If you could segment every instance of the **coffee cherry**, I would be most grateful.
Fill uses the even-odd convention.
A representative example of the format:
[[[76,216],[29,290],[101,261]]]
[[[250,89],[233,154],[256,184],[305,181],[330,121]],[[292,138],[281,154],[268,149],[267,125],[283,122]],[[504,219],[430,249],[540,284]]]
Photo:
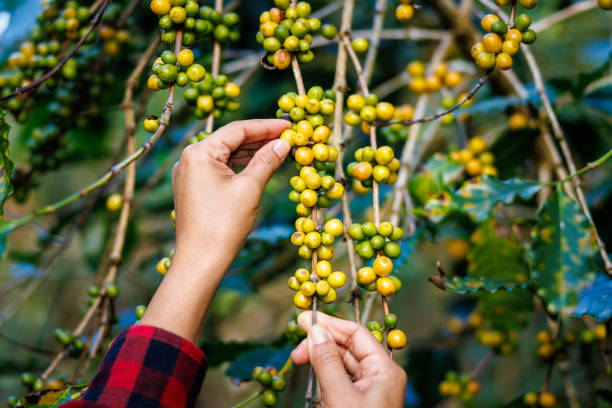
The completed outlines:
[[[327,24],[323,26],[321,30],[321,34],[327,39],[331,40],[335,38],[337,34],[337,29],[334,25],[330,24]]]
[[[143,124],[144,129],[148,132],[153,133],[157,131],[159,127],[160,123],[160,121],[158,117],[154,116],[147,116],[149,117],[145,117]]]
[[[597,2],[599,7],[602,9],[607,10],[612,10],[612,0],[598,0]]]
[[[271,388],[276,391],[281,391],[285,389],[286,387],[286,382],[284,378],[279,376],[274,376],[272,379],[271,384]]]
[[[390,331],[387,335],[387,345],[392,349],[400,349],[405,347],[407,341],[406,336],[402,330],[395,329]]]
[[[499,17],[493,14],[487,14],[482,18],[481,23],[482,28],[486,31],[491,31],[492,24],[498,21],[500,21]]]
[[[295,306],[301,309],[308,309],[312,303],[312,298],[305,295],[300,291],[297,291],[294,297],[294,302]]]
[[[357,38],[352,41],[351,45],[354,51],[358,53],[363,53],[367,51],[369,47],[369,42],[367,39],[363,38]]]
[[[600,341],[604,341],[606,339],[607,335],[607,329],[605,325],[603,324],[597,324],[593,329],[594,338]]]
[[[535,406],[538,402],[538,394],[535,392],[529,392],[524,395],[523,399],[523,403],[528,406]]]
[[[393,270],[393,265],[392,260],[385,256],[380,256],[376,258],[373,264],[373,269],[376,274],[381,277],[385,277],[389,275]]]
[[[123,204],[123,196],[120,194],[116,193],[111,195],[107,198],[106,205],[107,209],[110,211],[114,212],[118,211],[122,208]]]
[[[376,280],[376,288],[379,293],[383,296],[387,297],[391,296],[396,293],[396,291],[394,283],[392,279],[388,277],[381,277]]]
[[[334,237],[338,237],[342,235],[344,232],[344,227],[343,222],[336,218],[330,220],[325,224],[324,228],[325,232],[334,236]]]
[[[327,279],[327,280],[329,284],[332,288],[337,289],[343,287],[346,283],[346,275],[342,272],[337,271],[339,272],[335,272],[331,273]]]
[[[389,329],[395,329],[398,319],[396,315],[391,313],[390,313],[386,315],[385,314],[384,320],[385,326]]]
[[[300,290],[305,296],[310,297],[314,295],[315,291],[315,284],[311,281],[307,281],[303,283],[302,283],[300,287]]]
[[[507,70],[511,68],[513,64],[513,62],[512,57],[508,54],[501,52],[496,57],[496,64],[499,68],[503,70]]]
[[[109,299],[115,299],[119,294],[119,289],[117,285],[113,283],[106,285],[106,287],[104,293]]]
[[[536,41],[536,36],[537,38],[536,32],[533,30],[529,29],[522,33],[522,41],[526,44],[531,44]]]
[[[522,32],[525,32],[531,24],[531,18],[526,14],[519,14],[515,19],[515,28]]]
[[[555,397],[552,393],[548,392],[543,392],[539,395],[538,402],[538,403],[541,407],[546,408],[554,407],[556,402],[556,398]]]
[[[501,51],[502,45],[502,41],[498,34],[490,33],[485,35],[482,39],[482,43],[486,51],[490,53],[497,53]]]
[[[135,308],[134,312],[138,320],[142,319],[143,316],[146,310],[146,306],[144,305],[140,305]]]
[[[172,6],[171,5],[170,0],[152,0],[150,4],[151,9],[156,15],[161,16],[168,14],[170,11]]]
[[[413,17],[414,13],[414,8],[411,6],[407,4],[400,4],[396,9],[396,10],[395,14],[397,19],[402,22],[406,22],[408,21]]]
[[[188,50],[187,48],[180,51],[177,57],[177,62],[182,66],[187,67],[191,66],[194,62],[195,57],[194,56],[193,52],[189,49]]]
[[[487,52],[483,52],[476,57],[476,64],[480,71],[486,72],[487,71],[494,67],[496,62],[495,57],[492,53]]]
[[[357,278],[358,282],[362,285],[367,285],[373,283],[377,278],[376,274],[372,268],[370,267],[362,267],[358,272]]]

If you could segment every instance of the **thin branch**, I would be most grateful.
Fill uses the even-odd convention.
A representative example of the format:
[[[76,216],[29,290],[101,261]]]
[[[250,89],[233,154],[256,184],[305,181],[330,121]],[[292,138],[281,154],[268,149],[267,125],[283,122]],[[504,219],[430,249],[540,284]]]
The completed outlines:
[[[345,92],[347,86],[346,75],[347,52],[345,47],[339,46],[337,56],[335,77],[333,88],[336,94],[335,110],[334,115],[334,128],[332,144],[338,151],[338,156],[336,162],[336,171],[335,178],[342,181],[346,179],[343,162],[345,154],[346,143],[341,143]],[[342,208],[343,220],[345,225],[344,238],[347,244],[348,260],[351,279],[351,290],[350,301],[353,307],[355,323],[360,321],[360,302],[361,292],[357,284],[357,272],[356,259],[354,251],[354,240],[347,234],[348,228],[352,223],[352,218],[348,194],[344,194],[342,198]],[[344,0],[342,18],[340,30],[341,35],[345,35],[351,32],[354,4],[354,0]]]
[[[221,43],[215,39],[213,46],[213,50],[212,65],[211,74],[214,79],[219,75],[220,71],[220,67],[222,55],[222,50]],[[214,110],[210,112],[207,118],[206,130],[208,133],[212,133],[214,129]],[[215,10],[219,12],[223,12],[223,0],[215,0]]]
[[[410,162],[415,149],[420,130],[420,125],[416,123],[416,126],[411,126],[408,140],[404,146],[400,160],[401,164],[398,176],[393,192],[392,205],[392,215],[390,220],[393,225],[398,225],[400,216],[401,205],[403,201],[400,187],[405,186],[408,181],[410,173]],[[428,68],[428,72],[432,72],[435,67],[442,61],[448,50],[452,41],[452,35],[449,34],[440,42],[435,50]],[[422,116],[425,112],[429,98],[429,94],[422,94],[419,98],[415,107],[414,116]]]
[[[367,84],[369,83],[372,76],[378,53],[384,21],[385,13],[387,5],[387,0],[376,0],[375,11],[374,9],[375,14],[372,31],[372,35],[368,52],[364,65],[364,76]]]
[[[140,4],[141,0],[132,0],[132,1],[129,5],[125,10],[125,11],[120,18],[116,26],[118,29],[124,27],[128,20],[138,8]]]
[[[531,29],[539,33],[558,23],[590,10],[598,7],[596,0],[589,0],[575,3],[555,13],[541,19],[531,25]]]
[[[74,56],[100,22],[103,15],[111,0],[104,0],[104,2],[94,17],[91,21],[87,30],[70,52],[53,68],[45,74],[35,81],[26,86],[17,89],[13,92],[7,95],[0,97],[0,101],[6,100],[33,90],[55,75],[65,64],[68,60]]]

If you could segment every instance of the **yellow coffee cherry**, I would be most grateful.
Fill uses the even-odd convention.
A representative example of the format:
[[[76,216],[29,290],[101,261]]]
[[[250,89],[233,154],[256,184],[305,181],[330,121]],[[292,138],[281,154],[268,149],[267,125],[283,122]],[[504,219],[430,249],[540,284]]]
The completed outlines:
[[[332,272],[332,268],[330,263],[326,260],[324,260],[317,262],[315,269],[316,273],[319,278],[324,279],[328,278],[331,274]]]
[[[312,298],[305,295],[300,291],[298,291],[294,296],[294,305],[299,308],[302,309],[307,309],[311,306],[312,302]]]
[[[186,49],[181,50],[177,56],[177,60],[180,65],[186,67],[191,66],[194,62],[195,57],[194,57],[192,50],[186,48]]]
[[[362,267],[358,272],[357,278],[359,283],[363,285],[367,285],[372,283],[373,282],[377,279],[377,276],[372,267]]]
[[[344,226],[341,220],[335,218],[326,222],[324,227],[324,231],[329,234],[333,235],[334,237],[338,237],[342,235],[344,232]]]
[[[295,273],[294,275],[299,283],[301,284],[309,280],[310,278],[310,273],[307,269],[303,268],[298,268]]]
[[[166,257],[164,257],[157,263],[156,268],[157,272],[162,275],[164,275],[167,273],[169,265],[170,265],[170,259]]]
[[[336,300],[337,296],[337,294],[334,288],[330,288],[330,289],[327,295],[326,295],[321,299],[324,303],[328,304],[333,302]]]
[[[307,281],[302,283],[300,287],[300,290],[304,295],[309,297],[314,295],[315,291],[315,283],[309,280]]]
[[[347,278],[346,277],[346,276],[343,272],[337,271],[331,274],[327,279],[328,282],[331,287],[335,289],[343,287],[346,283]]]
[[[114,212],[118,211],[122,208],[123,204],[123,196],[120,194],[116,193],[111,195],[107,198],[106,205],[108,210]]]
[[[300,284],[295,276],[293,276],[288,279],[288,285],[292,290],[296,291],[300,290],[301,286],[301,284]]]
[[[331,288],[329,284],[326,280],[320,280],[315,286],[315,290],[317,295],[321,297],[325,297],[330,291]]]
[[[468,145],[468,149],[475,155],[477,155],[486,150],[487,144],[483,138],[479,136],[476,136],[469,140]]]
[[[412,6],[405,4],[400,4],[396,9],[395,14],[397,19],[402,22],[406,22],[410,20],[413,16],[414,14],[414,9]]]
[[[425,65],[420,61],[413,61],[407,65],[407,70],[411,77],[416,78],[423,77],[425,73]]]
[[[225,86],[225,92],[227,97],[231,99],[234,99],[239,97],[241,93],[241,91],[240,87],[236,84],[232,82],[228,82]]]

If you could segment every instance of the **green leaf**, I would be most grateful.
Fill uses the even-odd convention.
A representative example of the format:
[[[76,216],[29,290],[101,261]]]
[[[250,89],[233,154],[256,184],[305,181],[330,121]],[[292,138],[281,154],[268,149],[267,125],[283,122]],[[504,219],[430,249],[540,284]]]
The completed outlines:
[[[9,142],[8,135],[10,128],[5,119],[6,112],[0,110],[0,220],[4,220],[4,211],[3,206],[5,201],[13,192],[13,187],[10,180],[11,173],[14,167],[13,163],[9,156]]]
[[[427,161],[422,171],[410,180],[409,185],[410,192],[420,204],[424,204],[432,197],[446,190],[460,180],[463,175],[464,168],[462,164],[449,160],[446,155],[436,154]]]
[[[612,72],[610,72],[612,65],[612,52],[606,61],[600,66],[591,71],[584,73],[579,73],[575,84],[572,88],[573,95],[577,98],[583,95],[586,88],[591,84],[601,79]]]
[[[478,310],[491,327],[506,333],[524,327],[533,308],[532,294],[524,288],[529,279],[529,273],[524,257],[524,250],[515,239],[499,236],[496,232],[497,225],[493,220],[481,225],[472,236],[472,246],[468,255],[468,276],[477,279],[487,279],[505,282],[517,282],[520,286],[515,286],[513,291],[498,291],[494,293],[481,292],[477,294],[479,300]]]
[[[518,198],[529,200],[541,189],[541,185],[531,181],[517,178],[501,181],[496,178],[485,175],[466,181],[458,191],[451,194],[444,192],[438,196],[429,200],[425,206],[425,210],[430,220],[437,223],[444,219],[447,215],[453,212],[465,213],[475,222],[482,222],[488,218],[495,206],[499,203],[510,204]]]
[[[526,284],[522,284],[515,281],[490,279],[486,278],[460,277],[452,277],[454,278],[445,277],[444,282],[444,290],[454,293],[463,294],[480,291],[485,292],[494,293],[500,290],[512,290],[517,287],[526,287]]]
[[[550,196],[538,212],[538,222],[532,232],[533,241],[529,250],[529,257],[532,279],[536,287],[538,296],[544,301],[550,313],[568,314],[576,306],[579,292],[595,280],[596,270],[592,261],[596,250],[595,232],[592,226],[574,201],[564,193],[560,187]]]

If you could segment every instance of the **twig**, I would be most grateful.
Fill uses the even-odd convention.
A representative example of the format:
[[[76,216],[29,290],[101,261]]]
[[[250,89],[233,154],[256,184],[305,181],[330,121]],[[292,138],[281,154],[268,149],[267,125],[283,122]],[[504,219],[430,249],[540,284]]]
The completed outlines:
[[[125,10],[117,24],[117,28],[122,28],[127,22],[127,21],[133,14],[137,9],[140,4],[141,0],[133,0],[130,4]]]
[[[375,7],[375,15],[373,24],[371,41],[364,65],[364,76],[366,83],[369,83],[373,72],[377,56],[381,38],[381,33],[383,28],[385,13],[387,5],[387,0],[377,0]]]
[[[263,390],[259,391],[258,391],[239,403],[232,406],[232,408],[242,408],[255,401],[259,398],[260,398],[263,393]]]
[[[220,41],[215,40],[213,46],[213,50],[212,65],[211,74],[214,79],[219,75],[222,55],[222,50]],[[210,112],[207,118],[206,130],[208,133],[212,133],[214,129],[214,110]],[[215,10],[219,12],[223,12],[223,0],[215,0]]]
[[[353,49],[350,42],[350,38],[346,35],[341,33],[340,35],[340,39],[352,62],[357,75],[360,89],[360,92],[365,96],[369,94],[368,84],[365,78],[362,66],[356,53]]]
[[[57,65],[45,74],[35,81],[26,86],[17,89],[13,92],[7,95],[0,97],[0,101],[6,100],[16,96],[35,89],[57,73],[65,64],[69,59],[73,57],[80,48],[85,42],[89,36],[100,22],[103,15],[111,0],[104,0],[104,2],[94,17],[90,22],[88,29],[69,53],[61,59]]]
[[[568,402],[570,408],[581,408],[580,402],[579,402],[575,385],[571,379],[569,372],[570,372],[569,361],[563,361],[559,363],[559,370],[561,374],[564,386],[564,391],[565,391]]]
[[[338,156],[336,162],[336,179],[341,181],[346,179],[343,161],[345,155],[346,143],[341,143],[345,92],[347,86],[346,77],[346,72],[347,52],[345,47],[339,46],[337,56],[335,77],[333,88],[336,94],[336,99],[334,117],[334,128],[332,144],[338,151]],[[361,292],[357,284],[357,273],[356,260],[354,250],[354,240],[347,234],[348,228],[345,227],[344,236],[347,246],[349,269],[351,277],[351,290],[350,301],[353,307],[355,321],[359,323],[360,317],[360,302]],[[344,0],[342,18],[340,30],[341,36],[351,32],[354,4],[354,0]],[[352,223],[352,218],[349,199],[347,193],[341,198],[343,219],[345,226],[350,226]]]
[[[597,7],[597,0],[589,0],[587,1],[577,2],[555,13],[541,19],[531,25],[531,28],[538,33],[547,29],[553,25]]]
[[[392,206],[392,215],[390,220],[393,225],[397,225],[399,221],[402,202],[402,196],[400,186],[405,186],[408,181],[410,170],[410,163],[416,144],[420,130],[419,124],[411,127],[408,140],[404,146],[400,160],[401,164],[396,183],[393,191]],[[449,34],[440,42],[435,50],[427,71],[433,71],[434,67],[441,62],[449,48],[452,40],[452,35]],[[413,113],[417,116],[422,116],[425,112],[429,98],[429,94],[424,94],[419,97]]]
[[[612,157],[612,149],[611,149],[598,159],[592,162],[589,162],[587,165],[561,180],[560,182],[567,182],[572,180],[590,171],[594,170],[604,164],[608,160]],[[550,182],[545,185],[552,187],[558,183],[558,182]]]

